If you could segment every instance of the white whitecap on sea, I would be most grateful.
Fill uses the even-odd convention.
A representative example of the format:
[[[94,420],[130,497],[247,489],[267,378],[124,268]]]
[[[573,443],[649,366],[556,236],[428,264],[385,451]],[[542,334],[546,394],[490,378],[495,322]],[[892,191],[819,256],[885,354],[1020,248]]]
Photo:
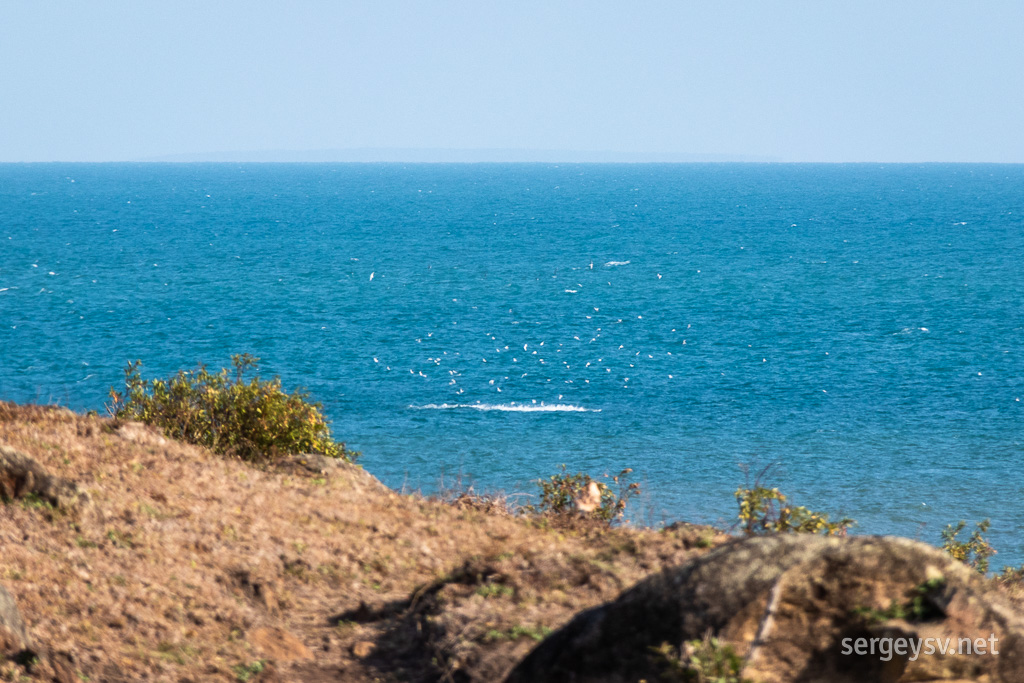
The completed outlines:
[[[579,406],[567,404],[517,404],[513,402],[508,404],[486,404],[482,403],[466,404],[453,404],[445,403],[439,404],[409,405],[409,409],[424,410],[442,410],[471,409],[480,411],[517,412],[601,412],[601,409],[589,409]]]

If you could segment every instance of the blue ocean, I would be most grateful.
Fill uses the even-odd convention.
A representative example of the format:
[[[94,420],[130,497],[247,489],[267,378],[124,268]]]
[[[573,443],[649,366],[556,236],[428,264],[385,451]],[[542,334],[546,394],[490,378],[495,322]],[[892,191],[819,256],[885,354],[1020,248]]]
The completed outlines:
[[[635,521],[653,524],[682,520],[732,525],[737,513],[733,492],[771,465],[765,480],[800,504],[857,519],[856,533],[900,534],[936,543],[945,524],[991,518],[996,566],[1024,561],[1024,252],[1024,165],[518,164],[0,164],[0,399],[101,410],[129,359],[142,359],[146,377],[203,364],[220,368],[236,352],[260,356],[261,370],[321,401],[338,438],[363,453],[363,467],[393,487],[429,491],[458,477],[479,489],[529,493],[561,464],[597,475],[631,467],[645,494],[632,508]]]

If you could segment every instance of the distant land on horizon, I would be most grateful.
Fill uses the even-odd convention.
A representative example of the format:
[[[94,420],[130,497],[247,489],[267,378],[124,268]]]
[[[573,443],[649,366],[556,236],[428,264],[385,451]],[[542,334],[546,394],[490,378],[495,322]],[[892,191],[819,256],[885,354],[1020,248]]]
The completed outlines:
[[[354,149],[231,151],[174,154],[138,159],[134,161],[153,162],[349,162],[447,163],[510,163],[514,162],[559,163],[670,163],[703,162],[780,162],[780,158],[754,155],[661,153],[524,149],[356,148]]]

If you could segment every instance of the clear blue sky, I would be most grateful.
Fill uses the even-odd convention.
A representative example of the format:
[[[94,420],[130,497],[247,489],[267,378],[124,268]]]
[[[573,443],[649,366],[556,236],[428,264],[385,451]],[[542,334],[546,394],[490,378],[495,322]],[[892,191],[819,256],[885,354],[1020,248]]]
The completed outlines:
[[[207,0],[203,2],[53,2],[45,0],[0,0],[0,161],[67,160],[124,160],[234,150],[246,151],[381,148],[603,150],[645,154],[682,153],[771,157],[786,161],[1024,161],[1024,2],[906,0],[870,1],[646,2],[301,2]]]

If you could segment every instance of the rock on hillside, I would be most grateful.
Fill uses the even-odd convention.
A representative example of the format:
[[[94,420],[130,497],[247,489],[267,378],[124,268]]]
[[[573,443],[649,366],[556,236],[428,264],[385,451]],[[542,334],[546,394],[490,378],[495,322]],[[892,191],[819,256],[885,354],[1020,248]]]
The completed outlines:
[[[669,662],[655,651],[665,643],[677,648],[710,632],[744,658],[742,677],[759,683],[971,680],[1024,682],[1024,620],[973,571],[933,547],[906,539],[886,537],[827,538],[816,536],[774,536],[735,541],[684,565],[646,579],[612,602],[582,613],[532,651],[507,678],[508,683],[659,680]],[[894,656],[887,663],[878,655],[843,654],[844,638],[954,638],[987,638],[995,636],[998,656],[974,655]]]
[[[29,648],[30,643],[25,626],[14,599],[4,587],[0,585],[0,658],[7,657],[15,657]]]
[[[0,443],[0,499],[7,500],[30,498],[46,503],[54,507],[71,507],[77,500],[77,491],[75,483],[50,475],[36,460]]]

